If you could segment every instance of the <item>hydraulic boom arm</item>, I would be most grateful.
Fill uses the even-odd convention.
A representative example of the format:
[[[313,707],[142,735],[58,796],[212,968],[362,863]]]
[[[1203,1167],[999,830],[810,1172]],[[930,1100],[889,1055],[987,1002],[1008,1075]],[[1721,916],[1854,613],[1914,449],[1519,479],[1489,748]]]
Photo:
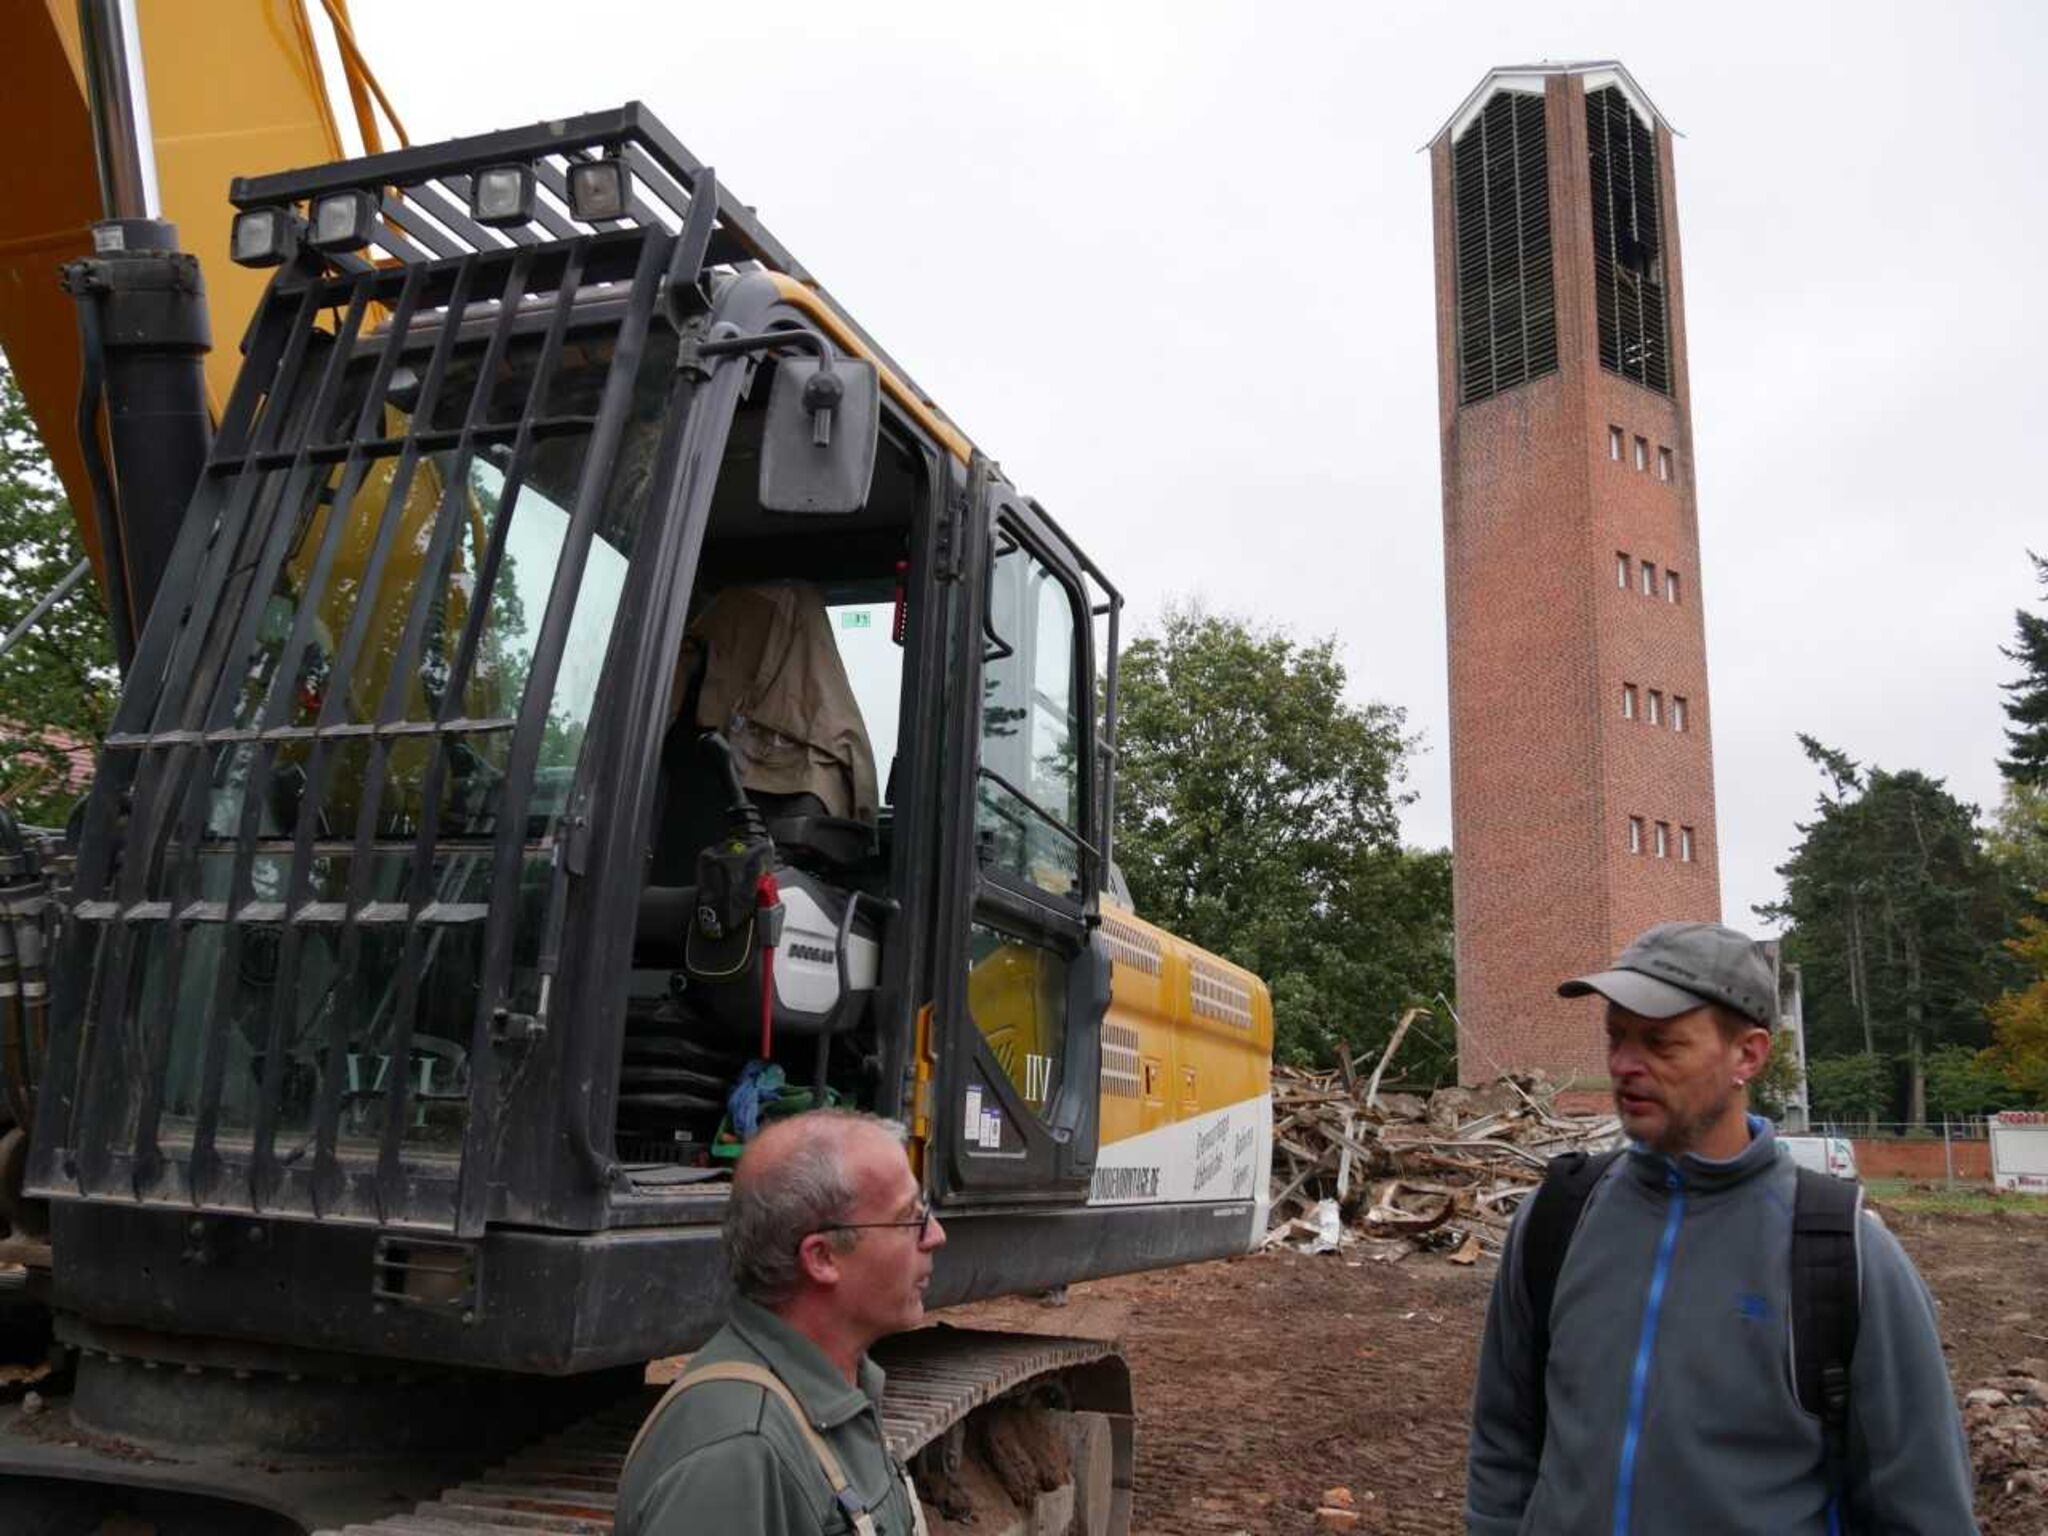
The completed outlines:
[[[86,460],[77,426],[82,364],[77,309],[58,285],[61,266],[93,254],[91,224],[116,214],[166,219],[201,263],[218,345],[206,362],[206,388],[216,415],[240,364],[238,341],[268,276],[226,260],[232,176],[330,161],[345,152],[323,79],[315,26],[332,24],[364,142],[373,151],[382,145],[369,100],[378,93],[354,50],[343,0],[121,0],[133,53],[128,62],[144,91],[136,169],[153,206],[119,210],[102,200],[87,61],[78,0],[0,0],[0,45],[9,61],[7,86],[0,96],[0,225],[0,351],[14,372],[80,522],[84,545],[106,590],[106,571]]]

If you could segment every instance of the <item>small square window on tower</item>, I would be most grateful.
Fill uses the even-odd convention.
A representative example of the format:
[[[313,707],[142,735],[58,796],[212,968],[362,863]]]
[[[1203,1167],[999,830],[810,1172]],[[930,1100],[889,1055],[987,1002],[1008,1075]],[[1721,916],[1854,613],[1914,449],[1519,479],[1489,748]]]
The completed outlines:
[[[1631,556],[1626,552],[1617,551],[1616,558],[1617,586],[1625,591],[1630,585],[1632,570]]]
[[[1671,448],[1660,446],[1657,451],[1657,477],[1660,481],[1669,482],[1674,478],[1674,457]]]
[[[1644,595],[1655,596],[1658,590],[1657,579],[1657,568],[1654,563],[1646,560],[1641,563],[1641,590]]]
[[[1622,429],[1617,426],[1610,426],[1608,436],[1609,456],[1612,461],[1618,462],[1623,458],[1624,436]]]
[[[1622,713],[1624,718],[1632,720],[1636,718],[1638,711],[1638,691],[1636,685],[1625,682],[1622,689]]]
[[[1677,573],[1667,568],[1665,575],[1665,597],[1668,602],[1675,605],[1680,602],[1680,579]]]
[[[1644,822],[1642,818],[1631,816],[1628,820],[1627,834],[1628,842],[1628,851],[1632,854],[1639,854],[1643,851],[1644,837]]]
[[[1687,730],[1687,701],[1685,697],[1674,695],[1670,700],[1669,710],[1670,728],[1677,733]]]
[[[1663,709],[1663,696],[1660,690],[1649,690],[1648,695],[1648,722],[1654,726],[1662,724]]]
[[[1682,862],[1693,862],[1695,857],[1694,850],[1694,833],[1691,827],[1681,826],[1679,830],[1679,857]]]
[[[1660,821],[1655,824],[1654,835],[1654,855],[1660,859],[1669,857],[1670,825]]]
[[[1646,471],[1649,466],[1649,442],[1644,438],[1639,436],[1634,439],[1634,466],[1639,471]]]

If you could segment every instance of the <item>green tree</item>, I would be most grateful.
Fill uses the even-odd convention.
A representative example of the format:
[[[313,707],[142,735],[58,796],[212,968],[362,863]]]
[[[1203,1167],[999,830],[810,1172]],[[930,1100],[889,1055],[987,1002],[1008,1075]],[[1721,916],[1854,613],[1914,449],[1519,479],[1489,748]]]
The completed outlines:
[[[2039,789],[2048,788],[2048,617],[2021,609],[2015,612],[2017,636],[2014,646],[2001,649],[2004,655],[2021,666],[2021,676],[2002,687],[2010,697],[2004,708],[2011,723],[2006,732],[2011,754],[1999,763],[2007,780]],[[2048,559],[2027,552],[2043,590],[2048,593]]]
[[[2013,902],[2012,884],[1984,850],[1974,808],[1956,800],[1940,782],[1916,771],[1864,770],[1844,754],[1802,735],[1802,747],[1828,780],[1814,822],[1800,826],[1802,841],[1778,872],[1785,880],[1785,898],[1759,913],[1786,923],[1785,958],[1804,966],[1808,1046],[1818,1056],[1895,1056],[1903,1067],[1902,1117],[1924,1125],[1926,1109],[1925,1053],[1942,1043],[1981,1048],[1989,1043],[1983,1006],[2000,992],[2015,968],[2002,947]]]
[[[1936,1048],[1927,1057],[1927,1103],[1930,1116],[1954,1119],[1978,1117],[2012,1106],[2018,1096],[1993,1052],[1952,1044]]]
[[[1809,1096],[1814,1118],[1827,1124],[1867,1124],[1883,1118],[1892,1101],[1894,1073],[1891,1063],[1872,1053],[1808,1059]]]
[[[1449,855],[1402,848],[1397,824],[1406,757],[1411,748],[1399,708],[1346,700],[1346,673],[1333,639],[1301,644],[1283,633],[1193,608],[1175,608],[1124,653],[1121,675],[1117,854],[1141,913],[1256,972],[1273,986],[1279,1049],[1290,1058],[1327,1062],[1340,1039],[1362,1054],[1383,1043],[1400,1012],[1452,987]],[[1452,1071],[1448,1029],[1411,1036],[1400,1061],[1410,1078]]]
[[[2006,1081],[2016,1094],[2033,1105],[2048,1106],[2048,920],[2037,914],[2022,918],[2018,935],[2006,941],[2006,947],[2025,969],[2027,979],[1995,1000],[1986,1010],[1994,1031],[1995,1043],[1991,1054]],[[2048,897],[2042,897],[2044,910],[2048,910]]]
[[[2048,785],[2033,785],[2007,779],[2003,795],[1985,839],[1986,852],[2020,889],[2038,895],[2048,892]]]
[[[1790,1031],[1778,1031],[1774,1033],[1772,1050],[1763,1069],[1750,1083],[1751,1104],[1755,1111],[1774,1121],[1780,1121],[1799,1096],[1800,1076],[1794,1038]]]
[[[78,795],[71,781],[76,763],[88,758],[110,723],[119,684],[99,586],[89,578],[75,587],[0,662],[0,801],[32,824],[61,825]],[[0,358],[0,549],[0,633],[9,630],[84,557],[78,528],[12,374]]]

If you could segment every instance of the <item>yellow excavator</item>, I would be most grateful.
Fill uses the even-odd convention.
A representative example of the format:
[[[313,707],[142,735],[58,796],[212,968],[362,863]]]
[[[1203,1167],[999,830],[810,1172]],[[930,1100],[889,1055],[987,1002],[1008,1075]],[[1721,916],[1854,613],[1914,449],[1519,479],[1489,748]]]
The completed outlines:
[[[9,1342],[45,1351],[33,1393],[0,1386],[0,1535],[608,1530],[611,1480],[647,1398],[644,1363],[699,1345],[723,1306],[719,1227],[736,1153],[763,1119],[828,1102],[897,1118],[949,1234],[930,1292],[938,1306],[1242,1252],[1264,1231],[1270,1157],[1271,998],[1260,980],[1138,918],[1112,857],[1120,594],[1052,515],[1010,482],[699,158],[640,104],[428,145],[408,144],[355,46],[341,0],[5,0],[7,161],[0,168],[0,342],[52,450],[112,614],[124,685],[90,788],[61,840],[0,821],[0,1287]],[[933,1326],[885,1342],[888,1430],[924,1490],[986,1529],[1128,1530],[1134,1465],[1132,1381],[1109,1343]],[[1044,1414],[1061,1451],[1035,1490],[968,1475],[991,1412]],[[320,64],[337,56],[364,152],[345,155]]]

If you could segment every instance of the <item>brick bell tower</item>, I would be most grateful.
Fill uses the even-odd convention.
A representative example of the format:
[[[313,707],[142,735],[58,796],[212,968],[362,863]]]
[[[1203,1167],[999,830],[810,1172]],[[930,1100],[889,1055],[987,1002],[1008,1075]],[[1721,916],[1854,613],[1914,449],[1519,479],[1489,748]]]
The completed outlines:
[[[1624,67],[1615,61],[1502,68],[1489,72],[1432,142],[1448,645],[1460,1065],[1467,1082],[1530,1067],[1589,1090],[1607,1085],[1597,1002],[1555,997],[1559,979],[1603,966],[1629,937],[1658,920],[1719,918],[1720,903],[1692,434],[1671,129]]]

